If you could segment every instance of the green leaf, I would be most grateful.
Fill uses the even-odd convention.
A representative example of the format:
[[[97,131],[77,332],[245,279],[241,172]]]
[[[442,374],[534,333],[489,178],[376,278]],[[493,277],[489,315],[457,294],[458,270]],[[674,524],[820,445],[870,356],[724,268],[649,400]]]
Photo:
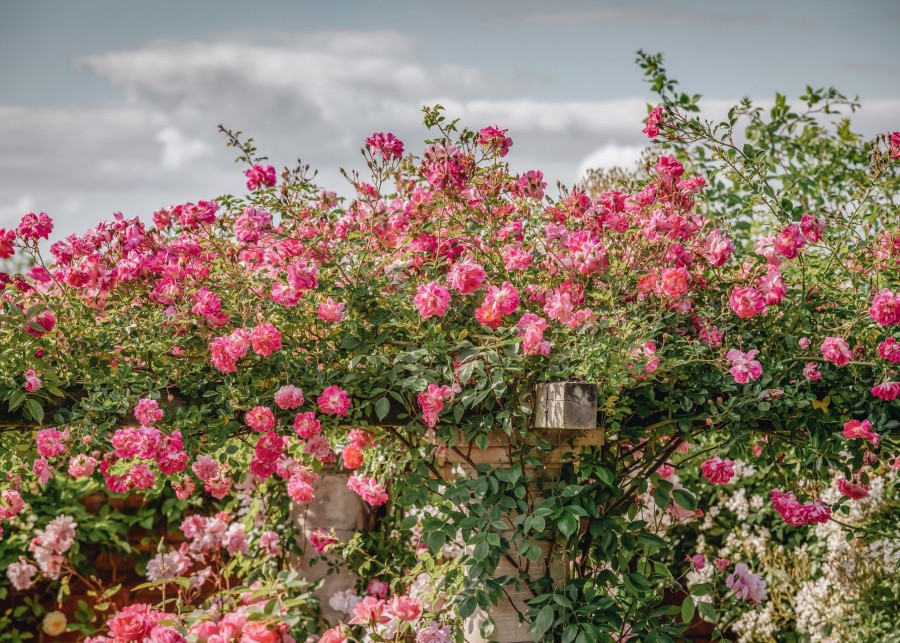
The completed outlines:
[[[697,605],[697,608],[702,619],[706,621],[711,623],[715,623],[717,617],[715,608],[711,603],[702,602]]]
[[[685,598],[682,604],[681,613],[682,622],[689,624],[693,619],[695,612],[695,604],[692,596],[688,595]]]
[[[651,591],[651,586],[649,580],[641,574],[635,573],[626,573],[623,578],[626,589],[635,596],[640,596],[643,592]]]
[[[382,397],[376,402],[375,407],[375,411],[376,415],[379,420],[383,420],[387,415],[389,411],[390,407],[390,403],[387,397]]]
[[[35,398],[28,398],[25,403],[28,413],[38,424],[42,424],[44,417],[44,411],[42,405]]]
[[[552,625],[554,620],[554,611],[552,606],[548,604],[541,608],[534,620],[530,629],[534,640],[539,641],[544,640],[544,635]]]
[[[675,489],[672,494],[676,503],[682,507],[689,511],[694,511],[697,507],[697,500],[692,494],[683,489]]]
[[[578,526],[578,522],[574,516],[565,512],[557,521],[557,530],[566,538],[572,535],[576,530]]]

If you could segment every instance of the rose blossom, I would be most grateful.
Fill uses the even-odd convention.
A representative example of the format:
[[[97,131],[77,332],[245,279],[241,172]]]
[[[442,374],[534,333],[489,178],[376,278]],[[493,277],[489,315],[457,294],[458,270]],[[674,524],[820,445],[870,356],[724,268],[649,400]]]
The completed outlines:
[[[900,343],[893,337],[890,337],[879,343],[877,350],[880,357],[892,363],[900,363]]]
[[[321,432],[322,428],[321,422],[317,419],[314,412],[300,412],[295,417],[293,426],[295,432],[300,438],[307,439],[313,438]]]
[[[708,479],[712,485],[722,485],[727,484],[734,475],[733,465],[734,461],[730,459],[723,460],[717,456],[702,463],[701,468],[704,477]]]
[[[416,643],[450,643],[452,631],[450,625],[442,626],[439,622],[432,620],[427,626],[419,630],[416,636]]]
[[[752,288],[737,288],[730,294],[730,304],[737,315],[742,318],[750,318],[765,311],[766,305],[764,300],[756,289]]]
[[[838,480],[838,487],[840,492],[844,495],[853,500],[859,500],[865,497],[869,494],[869,488],[865,485],[859,482],[855,477],[853,481],[849,481],[843,477]]]
[[[390,617],[385,612],[386,602],[368,595],[353,608],[354,618],[347,623],[352,624],[383,624],[390,621]]]
[[[251,191],[255,191],[260,187],[274,187],[276,183],[276,172],[274,167],[270,165],[258,165],[258,163],[244,173],[247,178],[247,188]]]
[[[7,568],[7,576],[14,589],[18,591],[23,591],[29,589],[38,570],[35,566],[26,561],[24,558],[20,557],[19,561],[10,564]]]
[[[888,289],[883,289],[879,294],[874,297],[869,312],[872,319],[882,326],[886,326],[900,323],[900,296],[896,296]]]
[[[662,122],[662,106],[657,106],[651,111],[646,120],[644,129],[642,131],[649,139],[653,139],[659,135],[659,126]]]
[[[404,150],[404,144],[391,133],[375,133],[366,139],[366,143],[373,158],[380,155],[385,162],[392,159],[397,159],[401,158]]]
[[[838,366],[844,366],[850,361],[852,356],[850,352],[848,343],[844,339],[836,337],[827,337],[822,343],[820,348],[823,358],[828,361],[833,363]]]
[[[279,408],[287,410],[296,408],[300,406],[304,403],[303,390],[293,385],[287,385],[281,387],[274,395],[274,401]]]
[[[319,305],[317,312],[318,317],[324,321],[331,323],[336,323],[341,321],[344,315],[345,305],[329,298],[327,300]]]
[[[365,591],[367,595],[382,599],[386,598],[389,590],[389,584],[377,578],[373,578],[368,584]]]
[[[346,415],[351,405],[351,401],[347,392],[336,385],[333,385],[326,388],[317,400],[317,404],[323,413],[341,416]]]
[[[818,366],[816,362],[808,362],[805,366],[803,370],[803,374],[806,379],[810,381],[817,381],[821,380],[821,374],[818,369]]]
[[[107,623],[111,634],[124,641],[143,641],[149,637],[151,631],[163,615],[155,610],[148,604],[132,604],[122,609]]]
[[[271,430],[275,425],[275,420],[274,415],[271,409],[265,406],[256,406],[246,412],[245,417],[245,423],[257,432],[265,432]]]
[[[418,600],[412,597],[403,595],[404,596],[395,596],[388,604],[388,613],[406,622],[414,622],[421,614],[421,607]]]
[[[506,136],[508,129],[500,129],[495,126],[487,126],[478,131],[478,143],[500,157],[505,157],[513,143],[512,139]]]
[[[362,498],[368,504],[372,506],[379,506],[384,504],[388,501],[389,497],[384,488],[374,477],[368,478],[355,474],[348,479],[347,487]]]
[[[451,268],[447,275],[448,283],[451,288],[464,295],[470,294],[474,292],[479,288],[486,278],[487,274],[481,265],[475,262],[472,259],[468,258],[463,261],[455,263]]]
[[[756,604],[765,598],[766,594],[766,584],[761,577],[750,572],[746,564],[740,563],[735,566],[734,572],[727,577],[726,584],[732,591],[737,598]]]
[[[448,289],[433,281],[429,283],[420,285],[414,300],[414,304],[417,310],[423,319],[426,319],[433,316],[441,317],[445,314],[449,307],[451,295]]]
[[[144,398],[139,401],[134,410],[134,417],[143,425],[151,425],[163,418],[163,412],[156,400]]]
[[[24,375],[26,383],[24,388],[26,392],[34,392],[38,390],[42,387],[42,381],[36,374],[34,370],[30,369],[25,371]]]
[[[892,381],[887,381],[875,386],[871,390],[873,396],[885,401],[891,401],[900,396],[900,382]]]
[[[263,323],[252,329],[250,333],[250,339],[254,352],[263,357],[267,357],[276,352],[282,348],[281,333],[271,324],[267,323]]]
[[[762,373],[762,368],[760,362],[754,359],[759,354],[758,350],[754,349],[745,353],[736,349],[732,349],[727,353],[726,358],[731,361],[732,365],[729,371],[734,378],[736,383],[745,384],[752,380],[758,379]]]
[[[861,438],[870,441],[873,445],[877,446],[880,440],[878,435],[872,432],[872,426],[868,419],[860,421],[858,420],[851,420],[845,423],[842,434],[846,439],[854,439]]]

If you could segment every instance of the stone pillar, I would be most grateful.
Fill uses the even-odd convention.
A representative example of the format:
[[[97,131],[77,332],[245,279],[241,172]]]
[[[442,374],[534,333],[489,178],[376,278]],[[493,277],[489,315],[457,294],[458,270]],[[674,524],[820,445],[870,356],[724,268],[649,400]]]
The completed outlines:
[[[543,468],[526,473],[548,480],[558,478],[563,453],[587,446],[601,445],[604,441],[604,431],[597,427],[597,385],[575,382],[555,382],[536,385],[534,393],[533,431],[558,447],[545,456]],[[527,564],[528,573],[519,591],[513,585],[505,586],[507,596],[491,609],[489,617],[494,623],[493,633],[487,640],[480,635],[480,627],[489,615],[476,612],[465,624],[465,640],[469,643],[529,643],[533,640],[529,632],[529,623],[518,621],[518,613],[525,614],[529,608],[526,602],[533,596],[524,583],[548,576],[558,583],[566,579],[566,563],[561,559],[558,551],[551,551],[552,543],[539,543],[543,554],[538,561],[533,562],[509,552],[515,564],[502,558],[495,573],[496,577],[506,576],[517,577]],[[490,438],[487,449],[482,450],[473,444],[458,444],[448,452],[451,459],[459,463],[468,476],[477,477],[478,473],[472,465],[487,464],[496,467],[509,467],[512,462],[507,436],[501,434]],[[529,491],[536,496],[539,490],[536,484]]]
[[[330,472],[326,470],[315,483],[315,498],[306,505],[292,504],[292,515],[297,531],[297,537],[305,554],[291,565],[309,581],[324,579],[321,586],[314,594],[320,599],[322,617],[331,624],[347,617],[344,613],[333,610],[327,600],[335,593],[355,586],[358,577],[344,567],[341,560],[333,556],[318,554],[309,542],[309,535],[320,528],[327,532],[333,528],[336,535],[342,540],[349,540],[356,532],[365,530],[368,508],[359,496],[347,488],[348,472]],[[339,565],[338,573],[327,574],[331,564]],[[309,565],[313,557],[321,558],[314,565]]]

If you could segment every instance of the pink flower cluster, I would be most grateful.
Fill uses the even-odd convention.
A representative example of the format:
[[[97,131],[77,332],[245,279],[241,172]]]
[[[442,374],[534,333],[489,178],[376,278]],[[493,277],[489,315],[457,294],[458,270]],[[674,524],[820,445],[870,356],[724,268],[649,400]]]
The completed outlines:
[[[384,504],[388,501],[389,497],[384,487],[373,477],[366,477],[355,474],[348,479],[347,487],[362,498],[368,504],[372,506],[379,506]]]
[[[723,460],[720,456],[716,456],[713,458],[705,461],[701,466],[703,476],[709,480],[711,484],[718,485],[728,484],[731,479],[734,475],[734,468],[733,470],[734,461],[730,459]]]
[[[875,296],[872,302],[869,312],[870,316],[879,324],[884,326],[900,324],[900,296],[895,296],[891,290],[887,289],[883,289],[880,293]]]
[[[404,144],[391,133],[376,133],[365,140],[372,157],[381,156],[382,160],[386,162],[392,159],[400,159],[404,151]]]
[[[53,519],[42,529],[37,529],[28,547],[28,551],[32,553],[35,561],[43,575],[53,580],[59,579],[62,565],[65,560],[64,554],[71,548],[75,541],[77,523],[70,516],[62,515]]]
[[[417,397],[418,401],[423,413],[423,420],[430,429],[437,425],[440,413],[444,407],[444,402],[453,399],[455,395],[453,389],[447,385],[441,386],[433,384],[429,384],[426,391],[419,393]]]
[[[819,499],[807,504],[800,503],[792,492],[784,493],[777,489],[772,489],[771,494],[772,504],[785,521],[792,526],[803,526],[813,523],[826,523],[830,518],[832,510]]]
[[[501,158],[506,156],[513,143],[512,139],[506,136],[508,129],[500,129],[495,126],[487,126],[478,131],[478,143],[494,154]]]
[[[199,479],[205,483],[205,490],[215,498],[219,499],[223,498],[230,492],[231,484],[229,473],[227,467],[206,455],[200,454],[196,459],[191,468],[193,472]]]
[[[269,164],[264,166],[256,164],[244,173],[247,178],[247,188],[251,191],[256,191],[260,186],[267,187],[273,187],[276,183],[276,175],[275,168]]]
[[[877,447],[880,441],[880,436],[872,431],[872,426],[868,419],[860,421],[858,420],[850,420],[844,424],[842,435],[847,439],[863,439],[870,442]]]
[[[663,121],[662,116],[662,106],[657,106],[651,111],[646,120],[644,129],[641,131],[650,139],[656,138],[659,134],[659,125],[661,125]]]
[[[497,328],[501,325],[503,317],[511,314],[519,307],[519,294],[516,288],[508,282],[504,282],[501,286],[488,286],[485,297],[481,305],[475,312],[475,317],[480,323],[493,329]]]
[[[317,400],[317,404],[321,412],[324,413],[339,416],[345,416],[349,410],[351,402],[348,392],[336,385],[332,385],[324,389],[322,393]]]
[[[516,326],[518,333],[522,339],[522,346],[526,355],[543,355],[545,356],[550,354],[551,346],[549,341],[544,340],[543,335],[549,326],[546,320],[539,316],[532,313],[524,313]]]
[[[733,376],[736,383],[743,384],[756,380],[762,375],[762,367],[760,362],[754,358],[759,354],[758,350],[754,349],[745,353],[736,349],[732,349],[727,353],[726,357],[731,363],[730,374]]]
[[[318,478],[318,474],[311,470],[305,467],[297,466],[292,471],[287,486],[287,492],[289,497],[296,503],[309,503],[314,497],[314,485]]]

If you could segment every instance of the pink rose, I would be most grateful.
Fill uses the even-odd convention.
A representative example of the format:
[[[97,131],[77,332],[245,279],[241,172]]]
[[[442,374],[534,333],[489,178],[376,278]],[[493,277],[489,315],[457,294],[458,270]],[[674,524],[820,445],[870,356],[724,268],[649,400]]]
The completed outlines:
[[[731,361],[732,365],[729,371],[734,378],[736,383],[745,384],[752,380],[758,379],[762,373],[762,368],[760,362],[754,359],[760,352],[755,349],[745,353],[735,349],[731,349],[725,357]]]
[[[833,363],[838,366],[844,366],[849,363],[852,357],[848,344],[844,339],[836,337],[827,337],[822,343],[820,348],[822,356],[825,360]]]
[[[701,468],[703,476],[709,480],[711,484],[718,485],[722,485],[727,484],[734,475],[733,467],[734,463],[731,459],[722,460],[719,455],[702,463]]]
[[[420,285],[414,300],[414,305],[421,316],[425,319],[434,316],[441,317],[445,314],[449,307],[451,296],[449,290],[433,281],[427,284]]]

